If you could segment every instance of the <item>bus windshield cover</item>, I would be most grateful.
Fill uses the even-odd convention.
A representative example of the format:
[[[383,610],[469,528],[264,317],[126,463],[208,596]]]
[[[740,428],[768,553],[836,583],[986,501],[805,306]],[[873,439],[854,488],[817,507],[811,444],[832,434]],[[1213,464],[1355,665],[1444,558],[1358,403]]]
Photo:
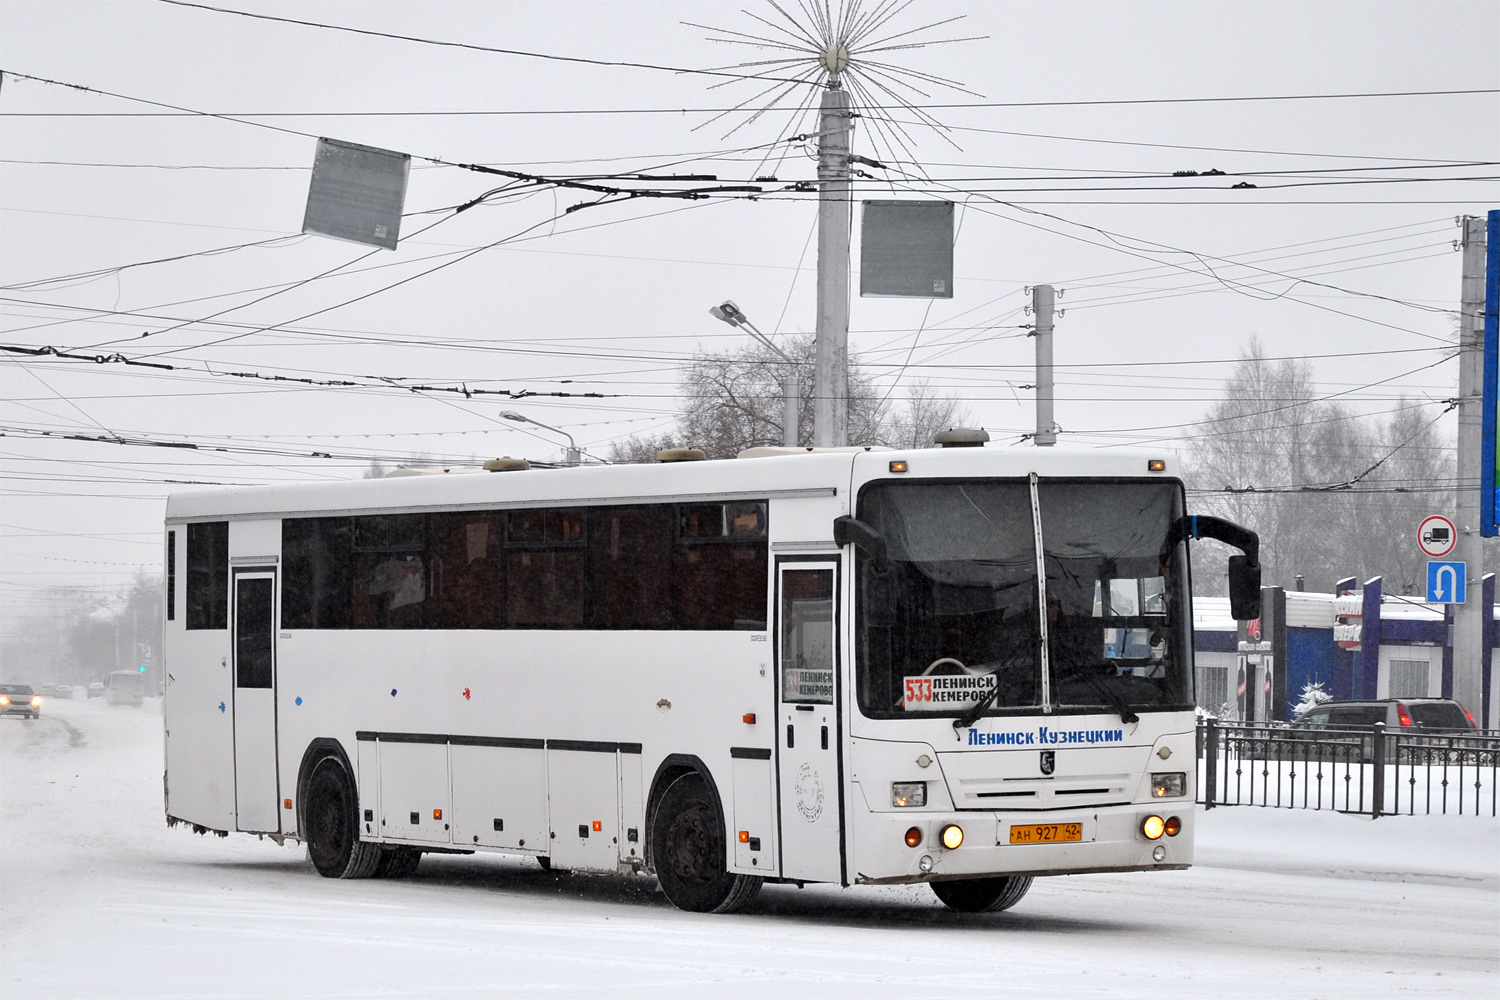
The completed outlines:
[[[1167,481],[1031,480],[880,482],[864,490],[858,516],[886,539],[890,569],[880,579],[865,552],[860,551],[856,607],[859,703],[867,718],[961,717],[986,701],[985,714],[1034,713],[1039,707],[1062,712],[1191,709],[1187,617],[1185,543],[1171,544],[1165,566],[1160,558],[1168,532],[1184,511],[1181,486]]]

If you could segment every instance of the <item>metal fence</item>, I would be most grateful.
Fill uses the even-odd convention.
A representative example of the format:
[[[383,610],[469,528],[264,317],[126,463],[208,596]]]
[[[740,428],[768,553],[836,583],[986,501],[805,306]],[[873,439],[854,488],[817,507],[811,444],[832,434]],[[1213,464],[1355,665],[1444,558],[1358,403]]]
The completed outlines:
[[[1435,735],[1413,730],[1387,731],[1384,722],[1368,727],[1313,730],[1274,724],[1225,722],[1209,719],[1200,723],[1197,732],[1198,764],[1197,801],[1207,808],[1230,805],[1320,809],[1373,816],[1431,814],[1498,816],[1497,780],[1500,776],[1500,731],[1485,731],[1471,735]]]

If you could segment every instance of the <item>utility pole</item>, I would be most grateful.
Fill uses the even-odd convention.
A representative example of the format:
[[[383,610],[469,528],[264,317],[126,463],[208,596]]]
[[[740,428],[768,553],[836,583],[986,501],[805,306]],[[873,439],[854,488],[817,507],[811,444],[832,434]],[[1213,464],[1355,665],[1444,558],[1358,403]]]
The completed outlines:
[[[848,391],[847,348],[849,320],[850,218],[850,136],[853,128],[848,94],[843,90],[838,76],[848,63],[847,49],[831,49],[821,58],[830,75],[820,103],[819,164],[818,272],[813,444],[818,447],[845,447],[848,443]]]
[[[1486,609],[1481,598],[1484,569],[1480,519],[1483,365],[1483,314],[1485,294],[1486,227],[1484,218],[1467,216],[1458,219],[1462,229],[1462,273],[1459,342],[1459,410],[1456,505],[1458,536],[1453,557],[1466,565],[1468,601],[1454,606],[1453,667],[1453,697],[1472,711],[1483,709],[1483,619]]]
[[[1032,287],[1036,366],[1036,427],[1033,443],[1038,447],[1050,447],[1055,445],[1057,438],[1054,415],[1053,319],[1055,292],[1052,285],[1037,285]]]

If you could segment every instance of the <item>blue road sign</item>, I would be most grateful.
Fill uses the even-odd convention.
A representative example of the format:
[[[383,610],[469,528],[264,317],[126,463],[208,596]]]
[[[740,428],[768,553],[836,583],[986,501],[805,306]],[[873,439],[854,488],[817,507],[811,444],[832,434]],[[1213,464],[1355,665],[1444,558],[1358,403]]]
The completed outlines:
[[[1457,561],[1428,561],[1426,601],[1435,603],[1461,604],[1466,602],[1466,563]]]

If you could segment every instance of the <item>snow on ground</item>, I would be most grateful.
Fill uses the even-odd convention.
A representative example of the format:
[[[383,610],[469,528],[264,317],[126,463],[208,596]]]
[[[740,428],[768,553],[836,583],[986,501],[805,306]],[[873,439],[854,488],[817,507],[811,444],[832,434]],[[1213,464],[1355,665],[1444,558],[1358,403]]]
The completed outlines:
[[[1361,818],[1303,811],[1220,807],[1200,816],[1200,865],[1188,871],[1044,879],[1012,912],[974,916],[950,913],[923,887],[864,888],[768,887],[745,915],[700,916],[672,910],[649,879],[552,875],[528,861],[484,857],[428,857],[409,881],[335,881],[318,878],[299,848],[236,835],[224,840],[164,827],[160,707],[110,709],[96,701],[51,701],[41,721],[0,720],[0,987],[4,997],[651,997],[992,997],[1482,997],[1493,997],[1500,962],[1500,822],[1470,817]]]

